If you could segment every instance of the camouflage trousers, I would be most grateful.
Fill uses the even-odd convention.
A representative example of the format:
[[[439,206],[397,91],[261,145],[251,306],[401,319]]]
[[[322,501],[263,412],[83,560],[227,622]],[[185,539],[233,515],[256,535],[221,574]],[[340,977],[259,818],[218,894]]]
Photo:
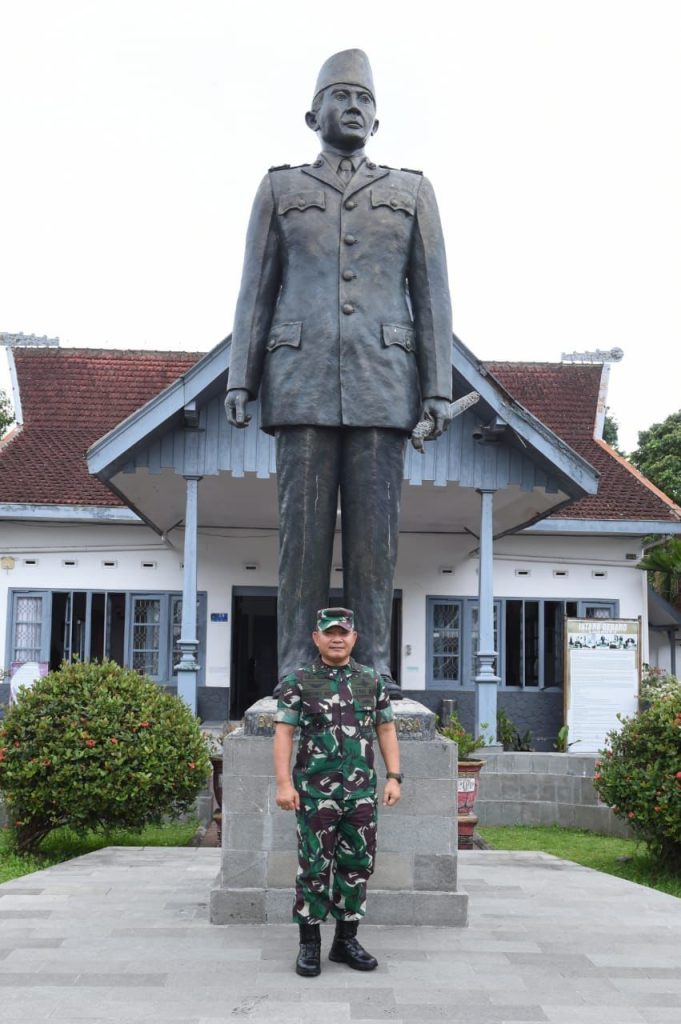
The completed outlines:
[[[299,864],[296,879],[296,896],[293,911],[293,921],[300,923],[320,924],[330,914],[338,920],[358,920],[365,914],[367,882],[374,869],[376,848],[377,814],[375,797],[365,797],[353,800],[314,799],[304,793],[300,793],[301,805],[297,815],[298,855]]]

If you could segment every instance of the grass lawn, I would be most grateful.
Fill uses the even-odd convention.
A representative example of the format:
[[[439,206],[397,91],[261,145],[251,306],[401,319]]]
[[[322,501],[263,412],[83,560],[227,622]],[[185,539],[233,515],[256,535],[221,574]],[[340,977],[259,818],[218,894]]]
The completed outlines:
[[[648,852],[644,843],[555,826],[499,826],[478,828],[479,834],[491,847],[501,850],[538,850],[610,874],[650,887],[681,898],[681,876],[662,869]],[[623,857],[633,858],[623,863],[617,860]]]
[[[40,854],[21,856],[11,850],[9,829],[0,829],[0,883],[10,880],[107,846],[187,846],[197,829],[198,821],[193,820],[187,823],[175,822],[159,826],[151,826],[138,833],[117,829],[108,833],[92,832],[80,837],[67,828],[56,830],[43,840]]]

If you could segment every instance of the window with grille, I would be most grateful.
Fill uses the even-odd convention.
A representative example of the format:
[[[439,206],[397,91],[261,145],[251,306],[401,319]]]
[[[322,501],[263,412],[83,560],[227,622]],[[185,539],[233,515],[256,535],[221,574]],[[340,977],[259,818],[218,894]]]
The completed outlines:
[[[564,625],[566,617],[610,618],[618,615],[618,601],[606,601],[502,598],[494,601],[494,648],[498,654],[493,667],[505,687],[537,690],[544,687],[562,687],[564,679]],[[477,598],[427,597],[427,663],[426,686],[435,689],[472,688],[475,684],[479,638],[479,615]]]
[[[25,596],[17,595],[14,607],[14,631],[11,661],[19,663],[41,660],[42,648],[43,627],[42,596]]]
[[[462,603],[458,601],[432,599],[430,610],[430,667],[433,684],[458,684],[460,680],[461,654],[461,633]]]
[[[182,597],[176,593],[139,593],[62,590],[63,591],[11,592],[11,627],[8,661],[21,664],[30,661],[47,662],[51,670],[57,669],[63,660],[91,660],[108,658],[161,682],[174,683],[176,676],[175,667],[181,659],[179,643],[181,633]],[[200,651],[205,651],[206,619],[206,593],[197,596],[197,636]],[[199,656],[199,682],[203,682],[205,657]]]

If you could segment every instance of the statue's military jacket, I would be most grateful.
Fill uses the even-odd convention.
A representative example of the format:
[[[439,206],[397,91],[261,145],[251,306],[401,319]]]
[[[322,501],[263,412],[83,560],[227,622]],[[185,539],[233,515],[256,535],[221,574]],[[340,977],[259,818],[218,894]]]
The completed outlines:
[[[383,680],[374,670],[351,659],[348,665],[339,668],[327,665],[319,658],[283,678],[274,721],[300,727],[300,738],[293,774],[294,785],[298,792],[314,799],[353,800],[374,796],[376,789],[373,742],[375,726],[393,720],[393,712]]]
[[[248,230],[245,261],[233,332],[228,388],[243,388],[261,399],[261,426],[272,433],[277,426],[305,425],[395,428],[409,433],[419,419],[422,397],[451,398],[452,323],[444,244],[435,197],[429,181],[418,172],[379,167],[365,160],[345,185],[322,156],[313,165],[271,170],[263,179],[255,200]]]

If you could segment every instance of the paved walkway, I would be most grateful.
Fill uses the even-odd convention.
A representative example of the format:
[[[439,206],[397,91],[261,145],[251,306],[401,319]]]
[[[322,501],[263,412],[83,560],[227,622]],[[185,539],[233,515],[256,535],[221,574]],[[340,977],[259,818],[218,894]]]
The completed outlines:
[[[365,975],[326,961],[320,979],[299,979],[291,969],[297,933],[292,926],[210,926],[207,917],[208,894],[219,863],[218,849],[109,848],[0,886],[0,1018],[4,1024],[49,1021],[78,1024],[122,1024],[139,1021],[180,1024],[234,1024],[239,1021],[332,1024],[349,1021],[433,1022],[555,1022],[559,1024],[620,1024],[681,1021],[681,900],[541,854],[473,851],[460,856],[462,885],[471,893],[471,924],[467,929],[362,927],[362,937],[381,962],[377,971]],[[324,928],[324,947],[328,949],[331,926]]]

